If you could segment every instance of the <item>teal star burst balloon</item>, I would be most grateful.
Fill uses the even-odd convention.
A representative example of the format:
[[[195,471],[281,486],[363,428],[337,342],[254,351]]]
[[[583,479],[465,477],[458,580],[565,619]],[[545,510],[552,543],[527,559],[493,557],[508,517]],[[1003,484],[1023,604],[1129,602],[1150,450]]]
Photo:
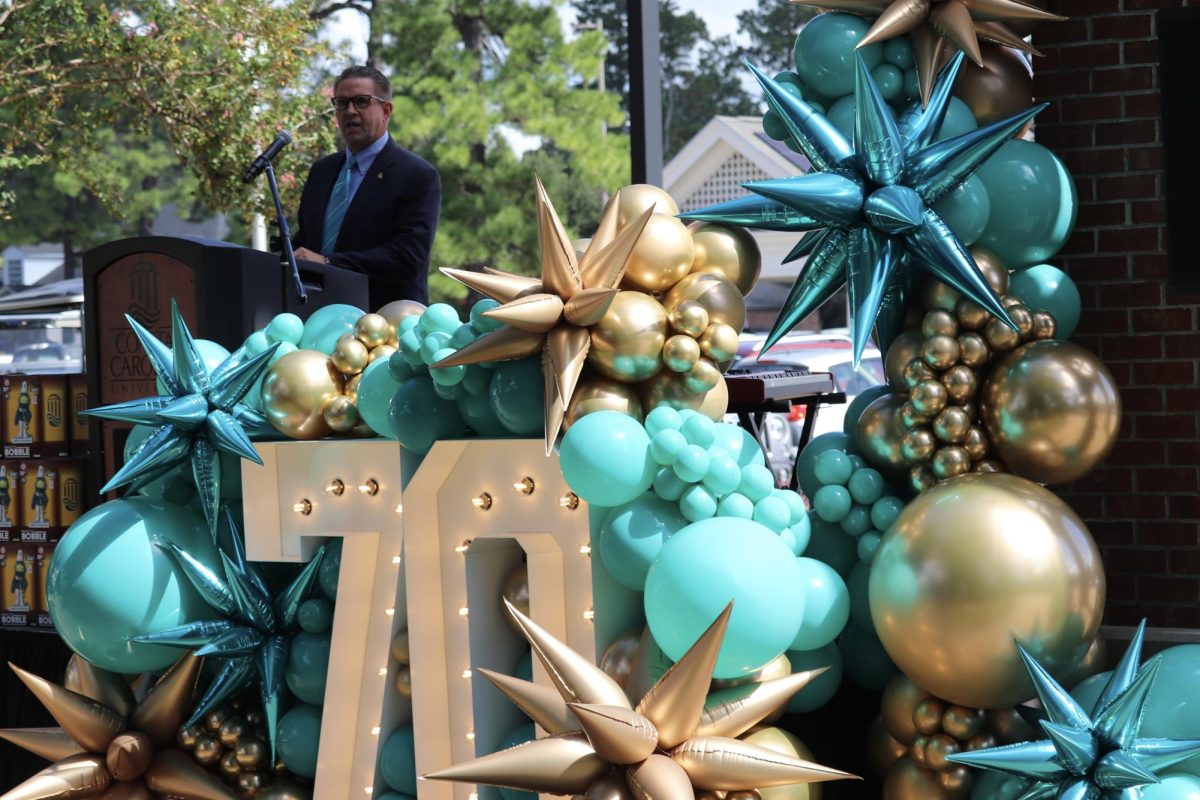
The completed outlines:
[[[964,55],[960,52],[941,73],[926,108],[916,103],[896,121],[860,54],[856,55],[855,124],[850,142],[825,116],[747,61],[771,108],[785,121],[792,143],[812,164],[806,175],[745,183],[755,195],[683,214],[683,218],[780,231],[808,232],[786,260],[809,256],[764,344],[765,352],[802,319],[826,302],[844,285],[849,287],[854,360],[857,365],[878,319],[881,350],[898,333],[903,321],[906,265],[910,260],[950,285],[1015,329],[1009,315],[962,243],[932,206],[970,177],[979,166],[1048,104],[1042,104],[994,124],[936,143]]]
[[[101,418],[156,428],[129,461],[102,487],[102,493],[130,484],[134,491],[188,460],[208,525],[215,541],[220,505],[221,477],[220,460],[223,455],[248,459],[263,464],[250,438],[276,434],[265,417],[240,401],[267,369],[278,344],[247,360],[240,349],[209,371],[176,304],[172,298],[172,345],[170,349],[130,316],[126,316],[167,394],[90,409],[85,414]]]
[[[171,542],[161,539],[155,544],[172,555],[202,598],[223,616],[213,620],[198,621],[166,630],[134,637],[134,641],[193,649],[198,656],[222,659],[224,663],[185,726],[194,724],[205,715],[258,682],[273,756],[275,751],[279,718],[282,714],[285,669],[292,635],[296,634],[298,609],[311,593],[324,552],[323,546],[283,592],[273,598],[262,577],[246,561],[241,537],[231,513],[225,509],[228,544],[221,549],[223,576],[217,573]]]
[[[1040,722],[1048,739],[952,755],[947,759],[958,764],[1019,776],[1034,782],[1019,800],[1054,798],[1069,800],[1134,800],[1141,797],[1140,787],[1160,782],[1154,773],[1200,754],[1200,740],[1145,739],[1138,736],[1147,700],[1161,660],[1154,658],[1138,669],[1145,628],[1144,620],[1089,714],[1024,648],[1017,644],[1047,717]]]

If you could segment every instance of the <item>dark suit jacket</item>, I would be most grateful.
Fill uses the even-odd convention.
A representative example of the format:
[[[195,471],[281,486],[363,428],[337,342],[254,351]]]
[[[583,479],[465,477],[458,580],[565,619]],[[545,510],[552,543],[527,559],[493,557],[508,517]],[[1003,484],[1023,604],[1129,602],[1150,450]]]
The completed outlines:
[[[366,274],[369,278],[370,312],[394,300],[407,299],[428,303],[427,274],[431,249],[440,213],[440,177],[434,167],[389,139],[359,186],[347,210],[333,253],[324,253],[332,264]],[[292,237],[294,247],[305,247],[316,252],[321,250],[326,206],[334,184],[345,162],[343,151],[320,159],[313,164],[302,192],[298,216],[298,230]]]

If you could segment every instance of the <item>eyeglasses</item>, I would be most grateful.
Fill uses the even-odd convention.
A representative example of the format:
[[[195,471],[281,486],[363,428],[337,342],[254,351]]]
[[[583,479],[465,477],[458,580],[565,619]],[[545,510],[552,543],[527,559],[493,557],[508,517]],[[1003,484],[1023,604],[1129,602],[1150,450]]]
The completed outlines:
[[[350,97],[333,97],[330,101],[332,106],[338,111],[345,111],[351,103],[356,109],[363,110],[367,108],[373,100],[382,103],[388,102],[383,98],[367,94]]]

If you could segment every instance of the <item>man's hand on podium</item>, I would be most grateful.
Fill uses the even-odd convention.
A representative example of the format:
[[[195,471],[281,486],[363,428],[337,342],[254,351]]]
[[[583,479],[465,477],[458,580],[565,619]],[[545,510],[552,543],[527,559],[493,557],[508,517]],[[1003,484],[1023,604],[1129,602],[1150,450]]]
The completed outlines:
[[[294,249],[294,255],[297,260],[303,260],[321,263],[330,263],[326,256],[303,247]]]

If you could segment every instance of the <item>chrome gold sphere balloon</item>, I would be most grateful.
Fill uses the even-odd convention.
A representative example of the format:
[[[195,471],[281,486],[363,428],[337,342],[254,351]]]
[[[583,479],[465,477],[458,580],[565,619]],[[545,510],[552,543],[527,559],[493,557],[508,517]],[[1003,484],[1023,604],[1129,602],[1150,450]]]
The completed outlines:
[[[984,336],[990,349],[998,353],[1005,353],[1012,350],[1021,344],[1020,333],[1009,328],[1002,320],[992,318],[984,328]]]
[[[931,418],[937,415],[948,404],[948,393],[943,385],[935,379],[929,379],[917,384],[913,387],[909,396],[909,400],[915,412],[925,418]]]
[[[582,796],[577,796],[572,800],[636,800],[625,778],[619,775],[607,774],[597,779],[590,784]],[[712,800],[717,800],[715,794]]]
[[[674,330],[693,338],[698,338],[709,325],[708,311],[700,303],[693,301],[684,301],[669,310],[669,323]]]
[[[380,359],[387,359],[398,350],[395,346],[388,344],[383,344],[371,349],[368,358],[369,364]]]
[[[955,337],[959,332],[959,326],[957,318],[950,312],[940,309],[936,309],[926,313],[922,321],[921,332],[927,338],[942,335],[940,336]]]
[[[702,353],[716,363],[729,362],[736,356],[739,342],[738,332],[728,325],[718,322],[714,322],[707,326],[699,338],[698,342]]]
[[[192,753],[195,760],[205,766],[215,766],[219,761],[224,751],[216,737],[208,733],[204,733],[197,737]]]
[[[925,752],[925,759],[930,768],[940,772],[945,769],[952,763],[947,761],[947,756],[956,754],[961,751],[961,744],[952,737],[944,733],[940,733],[931,737],[926,745]]]
[[[982,710],[953,705],[946,709],[941,721],[942,730],[959,741],[965,742],[977,735],[982,728],[985,721],[985,715]]]
[[[395,330],[382,315],[373,313],[364,315],[356,322],[354,330],[355,337],[366,346],[369,350],[384,344],[395,338]]]
[[[640,422],[645,417],[636,386],[597,376],[583,378],[578,384],[566,411],[563,427],[564,432],[581,417],[597,411],[614,411],[632,417]]]
[[[524,563],[509,572],[501,587],[501,597],[524,614],[528,616],[530,605],[530,593],[528,577],[528,569]],[[515,629],[520,630],[515,620],[509,625]],[[511,615],[505,615],[505,619],[510,619]]]
[[[911,391],[917,385],[923,382],[935,379],[938,374],[922,358],[918,347],[917,355],[908,362],[902,370],[902,379],[907,390]]]
[[[888,771],[884,781],[884,797],[890,800],[949,800],[953,796],[942,788],[935,772],[919,767],[911,757],[906,756],[897,760]]]
[[[1042,484],[1065,484],[1087,474],[1105,458],[1115,443],[1120,426],[1121,403],[1116,384],[1106,367],[1088,351],[1067,341],[1047,340],[1028,343],[996,364],[981,394],[981,416],[996,454],[1013,473]]]
[[[901,452],[901,442],[907,430],[900,421],[900,409],[907,403],[903,395],[885,395],[871,402],[863,411],[857,425],[857,439],[862,458],[889,477],[898,478],[907,473],[908,464]]]
[[[978,268],[997,295],[1002,295],[1008,292],[1009,286],[1009,270],[994,252],[982,246],[975,246],[970,248],[970,252]]]
[[[947,444],[957,444],[962,442],[970,429],[972,421],[959,406],[948,405],[933,419],[932,428],[934,434],[940,442]]]
[[[401,320],[408,316],[419,315],[424,312],[426,306],[419,302],[411,300],[398,300],[387,304],[375,312],[386,320],[393,331],[397,328]],[[395,344],[394,335],[391,343]]]
[[[749,294],[759,279],[762,261],[758,245],[750,232],[743,228],[727,226],[710,222],[693,222],[688,227],[691,233],[695,249],[691,272],[696,273],[720,273],[734,283],[743,295]]]
[[[677,409],[699,410],[705,401],[706,395],[699,395],[689,390],[684,383],[684,375],[665,370],[638,385],[638,389],[646,415],[661,404]],[[725,385],[723,381],[717,388]]]
[[[245,720],[235,716],[231,716],[222,723],[218,732],[218,738],[224,748],[231,748],[235,747],[243,735],[247,734],[248,728]]]
[[[971,460],[964,448],[956,445],[948,445],[940,448],[936,451],[930,463],[930,468],[936,478],[943,480],[965,474],[971,470]]]
[[[393,659],[399,663],[406,664],[410,662],[410,655],[408,631],[406,629],[397,632],[390,645],[390,653]]]
[[[721,375],[717,385],[706,393],[701,400],[701,403],[697,411],[715,422],[721,422],[728,411],[729,399],[728,387],[723,375]]]
[[[881,700],[881,716],[888,732],[903,744],[910,744],[918,734],[914,721],[914,712],[917,706],[930,697],[929,693],[919,687],[905,676],[901,674],[892,679],[885,688]]]
[[[236,753],[231,750],[227,750],[222,755],[218,763],[220,774],[229,780],[235,780],[242,770],[236,759]]]
[[[893,763],[908,752],[908,747],[892,736],[881,719],[877,718],[869,725],[866,742],[867,758],[872,770],[882,777]]]
[[[924,337],[920,331],[908,330],[898,335],[889,347],[885,356],[884,365],[887,385],[895,392],[906,392],[911,388],[905,379],[905,369],[912,360],[919,359],[921,347],[924,341]]]
[[[911,402],[907,402],[900,408],[899,417],[901,426],[907,431],[927,426],[931,418],[921,414],[914,408]]]
[[[901,453],[907,462],[914,465],[927,463],[932,457],[938,446],[938,441],[930,430],[923,427],[918,427],[907,431],[901,441]]]
[[[953,336],[939,334],[927,338],[922,346],[921,355],[926,364],[935,370],[941,371],[948,369],[958,361],[959,355],[959,349],[957,341]]]
[[[359,416],[354,402],[351,398],[344,396],[330,398],[323,412],[324,420],[331,430],[338,433],[350,432],[359,421]]]
[[[953,312],[961,294],[950,286],[931,276],[926,276],[921,282],[919,292],[922,305],[927,311],[938,309]]]
[[[973,472],[984,473],[1002,473],[1006,471],[1004,465],[996,459],[986,458],[975,463],[972,469]]]
[[[683,375],[685,388],[699,395],[704,395],[717,386],[722,377],[719,369],[708,359],[700,358],[688,372]]]
[[[270,752],[265,742],[257,737],[245,737],[236,745],[235,754],[238,764],[245,770],[257,770],[269,763]]]
[[[970,738],[965,744],[963,749],[966,751],[972,751],[984,749],[989,749],[997,745],[997,740],[996,736],[989,732],[985,731]],[[985,712],[985,721],[987,715]]]
[[[181,748],[190,751],[194,749],[198,738],[202,733],[202,729],[196,725],[192,725],[181,728],[178,732],[177,737],[177,742]]]
[[[926,737],[931,737],[942,731],[941,719],[946,707],[944,703],[935,697],[928,697],[916,705],[913,711],[913,726],[918,733]]]
[[[241,797],[256,798],[260,790],[267,786],[267,778],[263,773],[252,771],[238,773],[236,784]]]
[[[347,377],[360,373],[369,364],[369,350],[362,342],[352,336],[348,335],[339,339],[336,343],[330,358],[337,370]]]
[[[311,793],[291,781],[278,781],[266,787],[255,795],[255,800],[312,800]]]
[[[672,313],[682,302],[693,301],[698,303],[708,312],[709,324],[722,323],[731,327],[740,335],[745,325],[745,298],[734,284],[722,275],[707,273],[694,273],[684,278],[669,291],[662,302],[668,313]]]
[[[628,260],[621,284],[623,288],[653,293],[659,293],[668,290],[690,272],[694,258],[694,247],[691,234],[683,223],[675,217],[660,213],[656,213],[651,216],[636,243]]]
[[[357,404],[357,394],[363,373],[360,373],[345,381],[343,388],[343,397],[347,398]]]
[[[1099,633],[1083,658],[1063,685],[1070,685],[1077,686],[1088,678],[1106,670],[1108,665],[1106,640],[1103,633]]]
[[[938,483],[938,479],[929,467],[925,465],[911,467],[908,476],[908,482],[912,491],[919,494],[933,487]]]
[[[974,463],[986,457],[990,449],[990,443],[984,430],[976,425],[972,425],[963,439],[960,444]]]
[[[1031,726],[1015,708],[1002,708],[987,711],[986,731],[992,733],[999,744],[1007,744],[1040,738],[1041,730],[1035,732]]]
[[[408,699],[412,699],[411,669],[408,664],[396,666],[393,682],[395,688],[398,694],[402,697]]]
[[[980,333],[972,332],[961,333],[957,338],[959,349],[959,360],[961,364],[975,370],[980,369],[986,365],[991,355],[990,348],[985,339]]]
[[[600,668],[617,682],[623,689],[626,687],[633,664],[636,657],[640,639],[640,633],[630,633],[620,636],[612,642],[602,655],[599,664]]]
[[[624,227],[637,218],[647,209],[653,207],[656,214],[672,216],[679,214],[679,207],[673,198],[660,187],[648,184],[633,184],[621,188],[618,195],[615,199],[618,206],[618,228]]]
[[[1007,310],[1015,307],[1024,305],[1024,301],[1020,298],[1014,295],[1002,294],[1000,296],[1001,303]]]
[[[909,748],[909,755],[915,764],[924,769],[928,769],[928,764],[926,760],[926,749],[929,740],[928,736],[922,734],[915,737]]]
[[[941,382],[947,391],[949,402],[956,404],[970,402],[975,396],[978,386],[976,374],[972,368],[960,363],[953,366],[941,375]]]
[[[1018,331],[1023,341],[1033,337],[1033,330],[1034,326],[1032,313],[1024,305],[1008,308],[1009,316],[1018,327]]]
[[[607,378],[629,383],[636,383],[647,379],[659,372],[662,366],[661,352],[666,339],[667,325],[667,312],[653,297],[641,292],[623,291],[617,293],[604,317],[591,330],[591,346],[586,360]]]
[[[957,303],[955,309],[955,317],[964,331],[979,331],[991,317],[988,311],[978,304],[968,298],[963,297]]]
[[[1054,339],[1057,329],[1056,321],[1050,312],[1041,310],[1032,311],[1032,338],[1036,340]]]
[[[701,356],[700,344],[690,336],[682,334],[677,334],[668,338],[663,346],[662,355],[663,362],[667,369],[679,373],[685,373],[695,365]]]
[[[268,369],[262,383],[261,395],[264,414],[276,430],[292,439],[317,439],[329,434],[330,429],[323,416],[324,409],[330,400],[342,393],[343,379],[325,354],[312,350],[298,350],[284,355]]]
[[[218,707],[204,716],[203,721],[204,727],[214,735],[218,733],[221,725],[232,713],[230,709],[226,707]]]
[[[880,641],[897,666],[916,683],[947,702],[974,708],[1001,708],[1033,697],[1033,689],[1013,640],[1036,643],[1039,661],[1057,678],[1065,678],[1093,641],[1104,609],[1105,579],[1099,552],[1084,523],[1060,498],[1030,481],[1008,474],[969,474],[940,483],[909,502],[883,538],[872,565],[869,587],[870,608]]]
[[[937,776],[939,785],[954,797],[965,797],[973,784],[974,779],[971,769],[963,766],[948,763],[946,768],[941,769]]]

